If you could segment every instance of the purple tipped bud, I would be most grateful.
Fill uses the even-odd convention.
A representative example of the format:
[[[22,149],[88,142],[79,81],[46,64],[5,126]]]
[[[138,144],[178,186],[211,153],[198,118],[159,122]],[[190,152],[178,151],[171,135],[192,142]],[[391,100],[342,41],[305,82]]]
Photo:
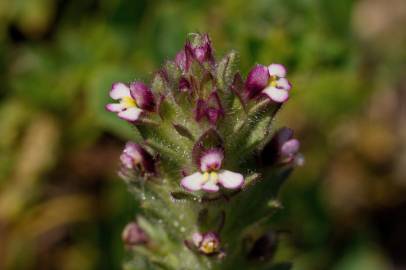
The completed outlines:
[[[180,77],[179,84],[179,90],[182,92],[189,92],[191,89],[191,85],[190,83],[186,78],[182,77],[181,79]]]
[[[196,104],[195,114],[195,118],[198,122],[199,121],[204,117],[206,117],[209,122],[214,125],[215,125],[220,117],[224,115],[224,112],[221,103],[220,99],[216,91],[213,91],[210,95],[208,99],[206,101],[204,100],[199,99]]]
[[[120,157],[122,164],[125,168],[130,170],[139,169],[143,173],[148,173],[152,174],[155,173],[155,163],[152,155],[150,154],[143,148],[138,144],[131,142],[127,142],[127,143]]]
[[[130,84],[130,89],[131,95],[134,99],[136,102],[138,107],[144,110],[150,111],[154,111],[155,109],[155,102],[154,97],[152,92],[148,86],[141,82],[134,82]]]
[[[208,62],[212,63],[214,60],[212,49],[211,42],[207,34],[197,34],[193,36],[193,38],[186,45],[190,50],[192,52],[192,56],[199,62],[201,63]]]
[[[149,239],[146,233],[139,226],[136,222],[132,222],[128,224],[127,224],[124,229],[122,233],[122,241],[123,241],[125,245],[130,246],[141,245],[146,244],[149,240]]]
[[[267,67],[262,65],[257,65],[253,68],[252,68],[247,77],[247,79],[245,83],[246,93],[247,97],[251,99],[252,98],[256,97],[260,92],[268,86],[269,81],[270,77],[269,72]]]
[[[175,62],[179,68],[183,71],[186,71],[188,68],[187,57],[186,53],[184,49],[182,49],[182,50],[178,52],[175,58]]]

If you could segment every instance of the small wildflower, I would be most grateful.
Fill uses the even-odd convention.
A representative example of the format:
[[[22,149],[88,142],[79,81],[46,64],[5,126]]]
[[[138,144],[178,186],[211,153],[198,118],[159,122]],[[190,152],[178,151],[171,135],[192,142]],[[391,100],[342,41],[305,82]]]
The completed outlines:
[[[215,192],[219,191],[219,184],[228,189],[236,189],[241,187],[244,182],[244,178],[241,174],[226,170],[221,169],[223,158],[224,158],[223,153],[220,149],[213,149],[208,151],[202,155],[199,162],[200,167],[200,171],[194,173],[190,175],[185,177],[181,180],[181,184],[186,190],[190,191],[194,191],[203,190],[207,192]]]
[[[138,82],[132,82],[129,86],[123,83],[117,83],[113,84],[110,93],[110,97],[114,100],[118,100],[120,103],[111,103],[106,105],[106,109],[112,112],[116,112],[119,117],[125,120],[133,122],[139,119],[143,111],[153,111],[155,106],[154,99],[153,95],[150,89],[144,83]]]
[[[292,164],[299,166],[303,165],[304,160],[303,156],[299,153],[300,143],[297,139],[293,138],[293,131],[290,129],[285,127],[278,130],[273,137],[269,143],[265,148],[263,152],[263,158],[269,163],[280,163],[285,164],[294,162]]]
[[[194,233],[192,237],[192,241],[194,245],[199,251],[200,252],[206,255],[211,255],[218,254],[220,251],[220,239],[217,233],[212,232],[208,232],[203,234],[199,233]]]
[[[126,169],[133,170],[137,168],[141,170],[142,173],[155,173],[155,168],[154,161],[152,155],[150,154],[143,148],[138,144],[131,142],[127,142],[127,143],[120,157],[121,163]]]
[[[262,65],[258,65],[253,68],[248,75],[245,86],[246,86],[247,95],[250,99],[255,97],[259,94],[264,94],[273,101],[277,103],[284,103],[289,97],[289,92],[291,88],[290,82],[285,78],[287,71],[283,65],[279,64],[272,64],[267,67]]]
[[[148,236],[146,234],[139,225],[135,222],[130,222],[132,223],[127,224],[124,229],[122,233],[122,241],[126,244],[124,245],[130,246],[146,244],[149,240]]]

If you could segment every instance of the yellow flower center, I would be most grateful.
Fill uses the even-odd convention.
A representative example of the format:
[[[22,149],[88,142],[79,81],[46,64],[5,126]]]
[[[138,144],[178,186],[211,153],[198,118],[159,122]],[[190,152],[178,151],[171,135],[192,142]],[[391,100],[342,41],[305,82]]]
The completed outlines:
[[[217,172],[211,171],[213,172],[205,172],[203,175],[203,181],[206,182],[211,181],[215,183],[217,183],[218,179],[218,175]]]
[[[120,102],[123,107],[128,108],[137,107],[137,105],[135,99],[133,99],[133,98],[129,96],[126,96],[122,98]]]
[[[210,254],[216,251],[217,249],[217,245],[215,241],[208,241],[204,243],[203,243],[201,247],[200,248],[204,253],[209,254]]]
[[[269,82],[269,86],[273,87],[277,87],[277,80],[276,76],[271,76]]]

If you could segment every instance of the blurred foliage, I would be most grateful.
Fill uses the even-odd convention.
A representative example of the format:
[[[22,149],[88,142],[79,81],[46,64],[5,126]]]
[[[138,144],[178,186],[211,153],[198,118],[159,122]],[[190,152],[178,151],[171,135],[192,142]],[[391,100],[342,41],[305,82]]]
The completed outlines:
[[[292,98],[283,110],[281,118],[298,132],[308,164],[296,171],[285,189],[281,199],[285,207],[275,218],[275,229],[288,233],[278,253],[291,255],[295,269],[390,269],[406,267],[405,251],[406,201],[406,128],[405,33],[401,26],[406,24],[406,6],[403,0],[330,1],[326,0],[251,0],[199,1],[139,0],[135,1],[103,0],[0,0],[0,158],[0,269],[120,269],[125,252],[120,240],[121,228],[134,217],[137,209],[125,187],[116,177],[117,159],[124,141],[139,135],[126,124],[104,110],[111,82],[148,78],[161,62],[174,56],[189,31],[208,32],[221,53],[232,48],[241,51],[241,63],[245,73],[253,63],[283,62],[288,65],[294,86]]]

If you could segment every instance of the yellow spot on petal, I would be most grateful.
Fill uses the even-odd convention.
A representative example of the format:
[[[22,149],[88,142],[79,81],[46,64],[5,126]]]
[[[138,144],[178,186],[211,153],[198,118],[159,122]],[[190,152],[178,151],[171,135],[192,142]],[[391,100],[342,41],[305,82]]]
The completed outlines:
[[[210,175],[210,179],[215,182],[218,180],[218,174],[215,172],[211,172]]]
[[[206,182],[209,180],[209,173],[207,172],[206,171],[203,175],[203,181]]]
[[[204,243],[203,243],[201,247],[200,248],[204,253],[209,254],[210,254],[216,251],[217,250],[217,246],[216,242],[212,241],[208,241]]]
[[[123,107],[128,108],[137,107],[137,105],[135,99],[133,99],[133,98],[129,96],[126,96],[122,98],[120,102],[123,106]]]

